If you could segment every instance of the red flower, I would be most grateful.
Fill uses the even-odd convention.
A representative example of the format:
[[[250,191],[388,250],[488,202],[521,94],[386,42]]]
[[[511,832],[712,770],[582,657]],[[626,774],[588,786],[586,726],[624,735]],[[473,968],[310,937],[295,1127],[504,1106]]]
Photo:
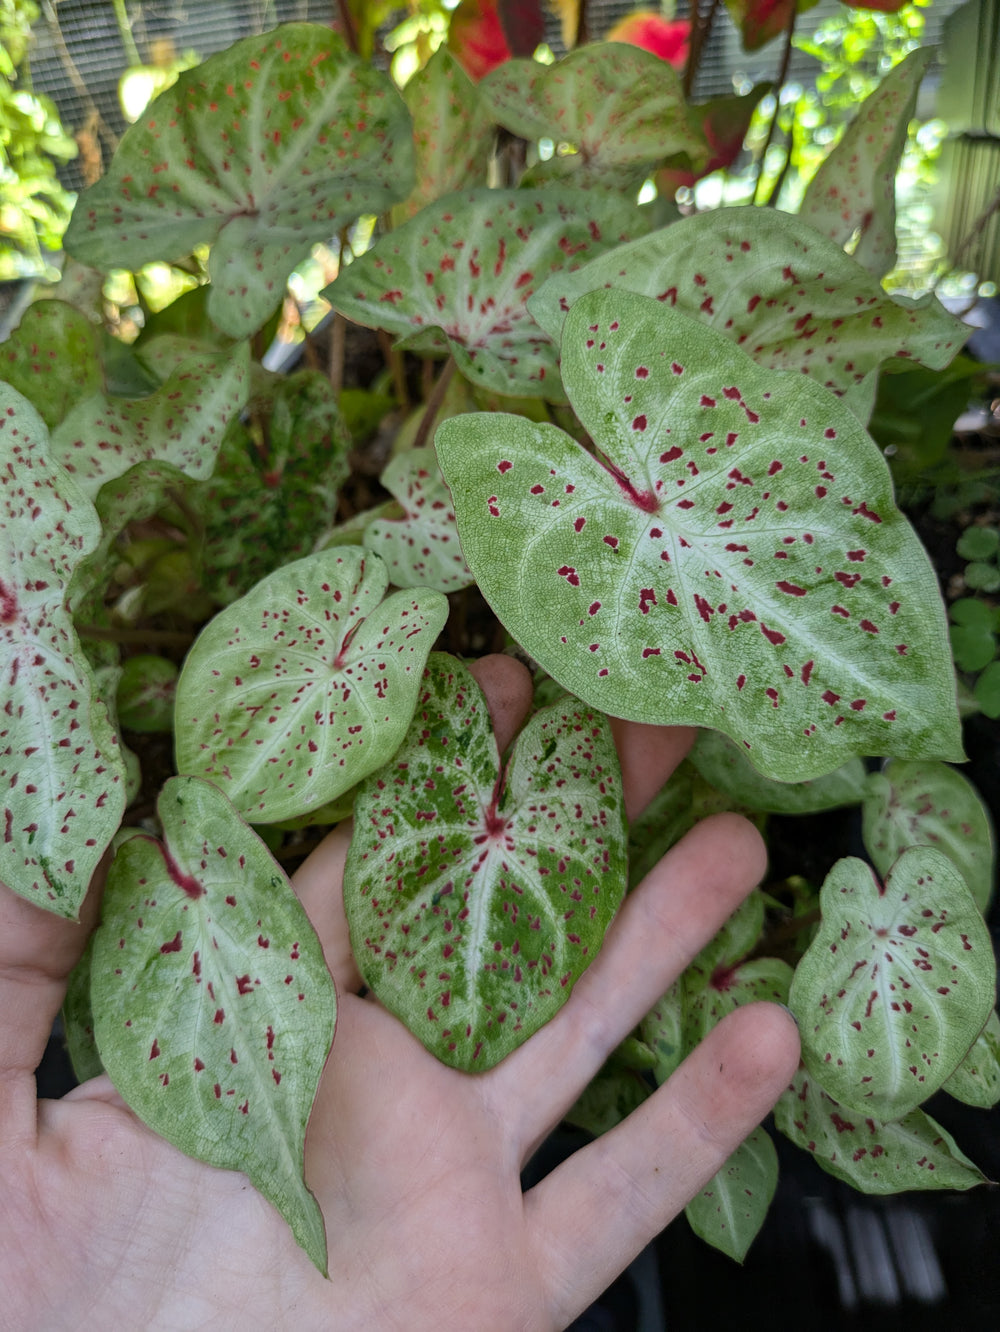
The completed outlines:
[[[686,63],[689,49],[690,23],[686,20],[669,21],[650,11],[638,11],[623,19],[607,33],[606,40],[625,42],[649,51],[678,69],[682,69]]]

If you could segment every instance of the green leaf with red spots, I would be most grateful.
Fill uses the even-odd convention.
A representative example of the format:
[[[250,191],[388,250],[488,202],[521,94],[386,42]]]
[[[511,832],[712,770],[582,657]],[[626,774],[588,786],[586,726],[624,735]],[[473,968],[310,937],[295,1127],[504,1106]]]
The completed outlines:
[[[980,910],[985,913],[995,886],[995,860],[991,822],[987,809],[971,782],[957,770],[942,763],[892,760],[879,772],[868,776],[862,811],[864,845],[878,873],[885,875],[903,850],[914,845],[930,846],[946,855],[962,875]]]
[[[705,142],[690,126],[679,74],[670,64],[648,51],[622,42],[586,44],[550,66],[524,59],[508,61],[490,73],[479,85],[497,122],[512,133],[531,141],[550,139],[557,147],[552,156],[533,165],[528,177],[531,183],[562,182],[634,191],[658,164],[673,154],[684,152],[700,163],[706,156]]]
[[[45,425],[29,402],[9,386],[0,383],[0,677],[3,694],[0,719],[0,879],[15,892],[47,910],[75,919],[98,863],[120,823],[126,800],[123,761],[90,667],[80,645],[66,604],[68,585],[78,565],[99,542],[100,524],[93,505],[50,453]]]
[[[877,89],[863,102],[840,141],[822,163],[807,188],[799,209],[800,218],[841,246],[858,236],[853,257],[878,279],[896,264],[895,181],[907,137],[908,124],[914,115],[919,85],[935,55],[932,46],[916,49],[887,74]]]
[[[241,814],[261,825],[295,818],[336,798],[390,758],[407,734],[428,653],[447,616],[447,599],[437,591],[397,592],[385,598],[389,578],[383,561],[356,548],[338,547],[283,566],[210,621],[191,648],[178,682],[175,724],[177,770],[210,778],[224,790]]]
[[[882,885],[865,862],[851,858],[838,861],[828,876],[820,893],[821,927],[797,967],[789,1003],[800,1024],[804,1064],[829,1094],[853,1110],[887,1120],[902,1117],[938,1090],[963,1061],[994,1008],[996,966],[989,934],[963,877],[942,853],[926,847],[914,847],[902,853]]]
[[[951,1076],[943,1085],[943,1090],[964,1103],[983,1108],[990,1108],[1000,1100],[1000,1016],[995,1010],[966,1057]]]
[[[388,77],[350,53],[340,37],[320,25],[289,24],[239,42],[178,78],[125,134],[108,173],[81,196],[64,240],[69,254],[100,269],[135,269],[152,260],[183,259],[198,245],[211,243],[209,315],[223,332],[240,339],[259,329],[283,299],[286,278],[316,242],[333,236],[364,213],[379,214],[408,194],[414,177],[410,116]]]
[[[464,555],[483,593],[513,637],[563,686],[594,708],[642,722],[707,725],[731,735],[763,774],[781,781],[802,781],[829,772],[855,752],[960,758],[960,735],[945,621],[934,573],[914,532],[895,507],[888,467],[852,412],[808,378],[763,370],[725,336],[654,300],[623,291],[594,291],[578,300],[567,317],[562,346],[563,378],[572,406],[596,444],[593,455],[557,428],[501,413],[472,414],[444,423],[435,435],[439,461],[453,497]]]
[[[526,300],[545,279],[562,269],[576,269],[596,254],[647,230],[645,217],[635,205],[608,195],[565,189],[499,191],[484,189],[450,196],[431,205],[353,262],[323,294],[337,310],[358,323],[383,328],[421,351],[449,346],[461,372],[474,384],[502,394],[561,398],[556,348],[527,312]]]
[[[17,328],[0,348],[0,377],[29,400],[50,429],[59,424],[73,405],[101,388],[101,373],[97,350],[97,332],[90,320],[79,310],[58,300],[38,300],[26,310]]]
[[[824,1170],[863,1192],[881,1196],[914,1189],[968,1189],[987,1181],[982,1172],[960,1151],[950,1134],[918,1108],[895,1121],[885,1122],[839,1105],[805,1069],[801,1068],[775,1107],[775,1125],[785,1136],[811,1154]]]
[[[721,732],[701,730],[689,758],[702,777],[714,787],[747,809],[786,814],[804,814],[860,803],[865,792],[866,770],[863,760],[855,756],[833,772],[809,781],[779,783],[764,777],[753,767],[744,749]]]
[[[695,1196],[685,1209],[685,1217],[696,1235],[734,1260],[742,1263],[767,1214],[778,1180],[778,1156],[772,1140],[764,1128],[758,1128],[747,1137],[703,1190]]]
[[[354,834],[345,870],[345,902],[353,950],[367,986],[439,1059],[453,1067],[473,1071],[491,1068],[558,1012],[597,950],[626,890],[626,839],[618,761],[608,722],[570,698],[535,714],[520,734],[505,765],[501,766],[485,700],[476,682],[457,659],[435,654],[429,662],[409,734],[393,761],[366,780],[356,798]]]
[[[637,292],[705,322],[732,339],[762,367],[802,372],[839,395],[846,395],[864,420],[873,404],[874,382],[863,383],[885,360],[895,357],[915,360],[939,370],[946,366],[964,343],[968,331],[931,296],[917,303],[895,300],[850,256],[802,221],[771,209],[744,207],[721,209],[681,220],[592,261],[575,273],[547,284],[533,297],[528,308],[544,329],[558,341],[567,309],[583,293],[606,285]]]
[[[455,517],[450,495],[442,477],[433,449],[417,449],[399,455],[391,461],[381,478],[381,483],[398,501],[403,511],[401,516],[378,518],[366,527],[363,538],[365,547],[380,556],[386,563],[392,583],[399,587],[430,587],[447,594],[471,585],[474,581],[467,567],[459,544]]]
[[[303,1180],[304,1136],[313,1100],[334,1035],[337,999],[321,946],[282,869],[215,786],[191,776],[169,779],[157,804],[164,840],[145,835],[131,838],[119,848],[110,871],[92,957],[91,988],[95,1035],[101,1061],[121,1096],[145,1124],[187,1154],[221,1168],[243,1171],[258,1190],[276,1206],[315,1265],[326,1273],[326,1242],[321,1211]]]

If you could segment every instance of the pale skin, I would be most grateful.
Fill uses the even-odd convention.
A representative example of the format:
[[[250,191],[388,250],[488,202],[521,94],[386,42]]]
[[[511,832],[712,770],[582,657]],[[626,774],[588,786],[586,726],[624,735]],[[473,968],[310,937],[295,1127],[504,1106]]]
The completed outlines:
[[[470,1077],[444,1067],[371,997],[359,997],[361,982],[349,948],[340,889],[349,831],[332,833],[295,876],[295,887],[319,934],[340,996],[336,1041],[317,1096],[307,1139],[306,1177],[324,1212],[329,1244],[329,1280],[324,1280],[296,1245],[282,1217],[239,1175],[188,1159],[137,1121],[102,1076],[57,1101],[36,1101],[34,1075],[71,971],[99,911],[99,888],[90,893],[82,925],[56,918],[2,889],[0,902],[0,1329],[41,1329],[334,1329],[355,1332],[532,1332],[566,1327],[686,1204],[770,1108],[797,1068],[800,1046],[791,1016],[775,1005],[757,1004],[738,1010],[720,1024],[655,1095],[616,1129],[573,1156],[526,1194],[518,1181],[522,1165],[621,1041],[764,874],[764,848],[754,827],[733,815],[718,815],[691,830],[627,899],[599,955],[557,1017],[491,1072]],[[666,779],[691,744],[691,731],[616,723],[628,812],[634,817]],[[493,657],[477,664],[502,748],[513,737],[530,704],[530,679],[516,661]]]

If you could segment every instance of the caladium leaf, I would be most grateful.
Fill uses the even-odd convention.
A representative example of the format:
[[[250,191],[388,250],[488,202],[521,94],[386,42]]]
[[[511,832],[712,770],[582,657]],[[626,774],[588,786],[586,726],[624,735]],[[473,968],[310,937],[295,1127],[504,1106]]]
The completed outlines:
[[[104,1067],[97,1049],[91,1000],[91,967],[94,939],[92,935],[79,962],[70,975],[66,993],[61,1012],[67,1050],[77,1082],[82,1083],[104,1072]]]
[[[902,1117],[936,1091],[961,1063],[987,1021],[995,1003],[995,964],[989,934],[965,881],[944,854],[925,847],[914,847],[902,853],[882,886],[866,863],[850,857],[835,864],[820,891],[821,926],[796,970],[789,1003],[800,1024],[804,1064],[831,1095],[851,1109],[886,1120]]]
[[[685,152],[671,158],[656,172],[655,181],[659,196],[671,198],[678,187],[692,185],[698,180],[714,171],[733,165],[741,151],[754,114],[760,101],[774,87],[769,83],[760,83],[747,94],[720,97],[689,109],[690,120],[700,129],[708,148],[709,155],[706,161],[696,166]]]
[[[850,411],[805,376],[779,376],[758,366],[723,335],[651,299],[624,291],[601,291],[582,296],[568,315],[562,345],[563,379],[577,416],[596,442],[596,457],[555,427],[500,413],[472,414],[442,424],[435,437],[439,461],[452,494],[465,558],[480,588],[509,632],[555,679],[592,707],[642,722],[701,724],[725,731],[746,748],[756,768],[779,781],[806,780],[834,769],[848,754],[870,752],[958,758],[962,752],[945,620],[933,571],[916,536],[895,507],[887,464]]]
[[[762,776],[749,761],[743,748],[719,731],[701,730],[689,758],[704,779],[738,803],[750,809],[773,813],[804,814],[860,803],[866,789],[866,770],[863,760],[855,756],[833,772],[810,781],[796,782],[776,782]]]
[[[708,1184],[686,1207],[685,1215],[695,1235],[741,1264],[767,1215],[778,1182],[778,1156],[773,1142],[764,1128],[758,1128],[745,1139]]]
[[[389,577],[382,561],[355,548],[339,547],[284,566],[214,618],[200,634],[187,657],[178,683],[175,726],[178,771],[208,777],[221,786],[240,812],[258,824],[295,818],[334,799],[391,757],[408,730],[428,653],[447,616],[447,601],[438,591],[398,592],[384,599]]]
[[[873,387],[863,382],[882,362],[893,357],[910,358],[937,369],[945,367],[963,344],[968,331],[932,297],[916,303],[892,300],[858,262],[802,221],[768,208],[724,208],[687,218],[630,243],[541,288],[528,305],[535,319],[557,341],[568,307],[585,292],[609,285],[652,297],[725,333],[763,367],[800,371],[840,395],[849,393],[856,410],[871,406]],[[853,399],[864,387],[864,402]]]
[[[169,463],[195,479],[210,476],[226,428],[246,403],[249,377],[249,346],[243,344],[224,353],[206,354],[185,363],[151,396],[139,399],[114,399],[100,392],[77,404],[52,434],[52,453],[92,499],[106,482],[117,478],[142,460]]]
[[[46,426],[29,402],[6,384],[0,384],[0,674],[4,698],[0,708],[0,879],[16,893],[55,913],[75,919],[98,863],[120,823],[125,806],[124,764],[66,605],[67,587],[77,565],[98,543],[101,528],[93,505],[49,453]]]
[[[964,1103],[983,1108],[990,1108],[1000,1100],[1000,1016],[994,1011],[966,1057],[951,1076],[943,1083],[943,1090]]]
[[[477,190],[445,197],[387,236],[351,264],[323,294],[337,310],[359,323],[383,328],[421,349],[436,342],[450,347],[460,370],[472,383],[505,395],[562,396],[557,370],[557,349],[527,313],[526,300],[540,283],[559,270],[578,267],[598,253],[646,230],[645,217],[635,205],[609,195],[569,189]]]
[[[0,377],[29,400],[50,429],[57,425],[76,402],[101,389],[100,363],[97,352],[97,332],[88,318],[79,310],[59,300],[40,300],[29,306],[16,329],[0,348]]]
[[[457,660],[436,653],[428,664],[411,729],[394,760],[363,783],[355,802],[355,828],[345,872],[345,903],[354,953],[367,986],[441,1061],[470,1072],[492,1067],[556,1013],[597,951],[626,888],[625,831],[618,761],[607,720],[570,699],[535,714],[519,736],[502,770],[485,700],[475,680]]]
[[[195,777],[170,778],[157,801],[164,840],[143,835],[124,842],[113,861],[93,950],[91,991],[99,1056],[119,1093],[143,1122],[187,1154],[221,1168],[241,1170],[278,1209],[313,1262],[326,1273],[326,1245],[322,1213],[303,1180],[304,1136],[309,1113],[334,1034],[337,998],[319,941],[281,868],[216,787]]]
[[[471,585],[474,580],[466,565],[459,543],[455,517],[450,495],[442,477],[433,450],[417,449],[399,455],[391,461],[381,478],[382,485],[399,501],[403,511],[399,518],[378,518],[364,529],[364,546],[385,560],[392,583],[399,587],[430,587],[447,594]]]
[[[656,1062],[652,1070],[653,1076],[658,1085],[664,1084],[679,1066],[687,1052],[683,1037],[683,983],[679,977],[640,1024],[640,1036],[652,1050],[656,1058]]]
[[[150,260],[183,258],[200,244],[211,243],[209,315],[222,331],[240,339],[257,331],[282,300],[287,276],[320,237],[331,236],[364,213],[378,214],[408,194],[414,177],[409,113],[387,77],[349,52],[341,38],[321,25],[289,24],[239,42],[178,78],[125,134],[108,172],[82,196],[65,237],[65,247],[75,258],[99,268],[138,268]]]
[[[588,1085],[564,1117],[565,1122],[587,1131],[596,1138],[619,1124],[651,1095],[651,1088],[637,1072],[607,1065]]]
[[[810,1153],[824,1170],[863,1192],[882,1196],[912,1189],[968,1189],[987,1181],[981,1171],[962,1153],[949,1133],[921,1110],[913,1110],[896,1121],[886,1122],[846,1109],[829,1096],[811,1074],[801,1068],[787,1091],[780,1097],[774,1112],[776,1127],[792,1141]]]
[[[498,124],[527,140],[549,139],[565,148],[531,168],[531,182],[563,181],[623,189],[636,188],[653,167],[671,155],[682,151],[701,161],[706,147],[689,123],[679,75],[671,65],[650,52],[628,44],[613,42],[585,44],[551,66],[524,59],[507,61],[484,78],[480,87]]]
[[[910,122],[914,114],[919,85],[935,55],[932,46],[915,49],[885,76],[878,88],[863,103],[838,144],[825,159],[808,185],[799,210],[799,217],[842,246],[858,233],[854,256],[875,278],[882,278],[896,263],[895,204],[895,182]]]
[[[862,833],[866,849],[879,874],[885,875],[903,850],[914,845],[932,846],[949,858],[962,875],[980,910],[985,912],[994,888],[995,868],[992,827],[988,811],[972,784],[960,772],[942,763],[891,759],[881,773],[869,775],[862,810]]]
[[[178,668],[174,661],[152,654],[141,653],[128,658],[124,663],[117,687],[116,704],[119,722],[128,729],[142,733],[168,733],[172,730]]]

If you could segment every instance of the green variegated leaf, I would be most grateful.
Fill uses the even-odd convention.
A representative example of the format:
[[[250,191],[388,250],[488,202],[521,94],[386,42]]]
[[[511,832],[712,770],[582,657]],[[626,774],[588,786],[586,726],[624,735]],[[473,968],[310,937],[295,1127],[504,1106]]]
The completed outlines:
[[[556,1014],[598,949],[626,888],[625,831],[618,760],[607,720],[570,699],[534,714],[501,769],[486,702],[475,680],[456,659],[435,654],[428,666],[411,728],[395,759],[364,782],[355,802],[355,827],[345,873],[345,903],[354,953],[367,986],[443,1063],[470,1071],[490,1068]]]
[[[181,259],[199,245],[211,242],[209,314],[222,331],[243,338],[259,329],[283,298],[287,274],[308,255],[314,242],[333,236],[364,213],[378,214],[409,193],[414,176],[409,114],[387,76],[350,53],[340,37],[320,25],[288,24],[239,42],[179,77],[125,134],[108,172],[81,197],[64,241],[71,255],[96,267],[136,269],[152,259]]]
[[[966,1057],[951,1076],[943,1085],[943,1090],[962,1102],[982,1108],[990,1108],[1000,1100],[1000,1017],[995,1010]]]
[[[428,587],[449,593],[471,585],[474,580],[468,570],[459,544],[455,517],[450,495],[442,477],[433,450],[419,449],[400,454],[392,460],[381,477],[382,484],[398,501],[402,509],[402,516],[378,518],[365,528],[363,540],[365,547],[380,556],[387,565],[391,582],[398,587]]]
[[[615,1067],[606,1067],[589,1084],[564,1117],[567,1123],[583,1129],[597,1137],[612,1129],[650,1097],[651,1089],[637,1072]]]
[[[701,729],[689,758],[705,780],[747,808],[773,813],[800,814],[816,812],[841,806],[860,803],[865,790],[866,770],[861,758],[853,758],[833,772],[809,781],[797,782],[777,782],[763,777],[751,764],[743,749],[721,732]]]
[[[81,311],[59,300],[40,300],[28,307],[17,328],[0,348],[0,377],[29,400],[50,429],[58,425],[76,402],[100,390],[102,386],[100,364],[97,353],[97,333],[93,325]]]
[[[553,426],[501,413],[473,414],[443,423],[436,435],[437,456],[452,494],[465,558],[486,598],[513,637],[560,683],[591,706],[635,721],[705,725],[724,731],[744,747],[758,770],[780,781],[800,781],[828,773],[852,754],[872,752],[959,758],[961,745],[945,619],[933,570],[917,537],[894,504],[888,466],[849,410],[805,376],[779,375],[758,366],[724,336],[645,296],[601,289],[580,298],[566,319],[561,372],[575,412],[596,444],[593,455]]]
[[[778,1175],[778,1158],[772,1139],[763,1128],[758,1128],[745,1139],[710,1182],[686,1207],[685,1215],[695,1234],[736,1261],[742,1263],[765,1218],[777,1185]]]
[[[965,881],[944,854],[925,847],[913,847],[899,856],[883,886],[865,862],[851,858],[837,862],[821,889],[822,925],[796,969],[789,1003],[800,1025],[804,1065],[840,1103],[858,1112],[887,1120],[902,1117],[937,1090],[961,1063],[987,1021],[995,1001],[995,963],[989,934]]]
[[[0,879],[15,892],[46,909],[75,919],[98,863],[120,823],[125,804],[125,765],[66,605],[68,585],[78,565],[98,543],[101,529],[92,503],[49,453],[46,426],[26,398],[0,383],[0,675],[3,697],[0,706]]]
[[[662,1086],[679,1066],[687,1052],[683,1041],[683,983],[679,977],[640,1024],[640,1035],[654,1053],[656,1060],[652,1073],[657,1083]]]
[[[774,1110],[776,1128],[809,1153],[824,1170],[865,1193],[883,1195],[914,1189],[968,1189],[986,1181],[986,1177],[959,1149],[950,1134],[918,1108],[897,1120],[885,1123],[841,1106],[826,1093],[812,1075],[801,1068],[789,1088],[779,1100]]]
[[[94,939],[92,935],[80,960],[70,976],[61,1012],[67,1050],[77,1082],[82,1083],[104,1072],[104,1067],[97,1049],[94,1033],[94,1021],[91,1000],[91,967]]]
[[[460,370],[472,383],[498,393],[561,398],[556,348],[526,311],[526,300],[545,278],[564,268],[576,268],[598,253],[647,229],[643,213],[625,200],[581,190],[482,190],[451,195],[429,206],[352,263],[323,294],[342,314],[362,324],[383,328],[421,351],[449,347]]]
[[[214,618],[202,631],[188,655],[178,683],[175,724],[178,771],[208,777],[223,788],[239,812],[256,823],[278,822],[298,817],[336,798],[391,757],[407,733],[427,655],[447,616],[447,601],[438,591],[398,592],[384,599],[388,583],[387,571],[378,557],[343,546],[283,566]]]
[[[901,852],[912,845],[930,846],[946,855],[960,872],[981,911],[985,912],[995,885],[995,861],[991,821],[987,809],[972,784],[960,772],[942,763],[906,761],[892,758],[880,773],[869,775],[862,810],[862,830],[865,847],[879,873],[885,876]]]
[[[119,848],[110,872],[92,958],[91,988],[96,1040],[101,1059],[117,1090],[135,1113],[157,1133],[189,1155],[219,1167],[240,1170],[277,1207],[316,1266],[326,1272],[326,1244],[321,1211],[303,1181],[304,1134],[316,1089],[333,1038],[337,999],[320,943],[280,867],[216,787],[192,776],[169,779],[157,804],[164,840],[135,836]]]

